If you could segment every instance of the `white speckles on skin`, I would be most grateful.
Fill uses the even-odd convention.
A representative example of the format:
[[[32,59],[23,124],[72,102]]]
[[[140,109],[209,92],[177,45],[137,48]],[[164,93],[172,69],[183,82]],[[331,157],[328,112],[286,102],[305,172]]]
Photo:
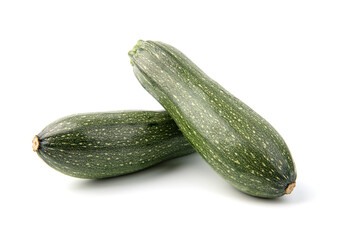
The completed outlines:
[[[268,128],[268,134],[263,134],[263,128],[267,123],[250,110],[246,111],[246,106],[233,97],[205,75],[193,64],[186,61],[181,53],[166,45],[161,49],[152,42],[139,43],[144,44],[144,48],[151,47],[148,51],[138,51],[131,59],[137,77],[145,88],[154,95],[175,119],[180,119],[178,123],[181,129],[189,139],[196,139],[192,143],[214,169],[237,187],[247,186],[241,190],[256,186],[255,190],[262,189],[262,184],[256,185],[255,180],[260,176],[262,168],[269,172],[275,170],[274,175],[278,175],[277,166],[277,158],[280,154],[282,144],[280,140],[270,139],[270,144],[265,142],[266,148],[261,142],[266,139],[277,135],[274,130]],[[262,152],[269,156],[275,156],[275,161],[267,161],[266,157],[261,156]],[[157,61],[161,61],[168,66],[167,71],[161,68]],[[245,173],[242,177],[238,177],[239,172]],[[263,184],[270,186],[262,177]],[[159,150],[153,150],[153,154],[157,155]],[[240,161],[241,165],[235,164],[235,160]],[[262,160],[269,166],[262,166]],[[248,177],[255,181],[247,182]],[[146,156],[153,155],[146,151]],[[283,169],[287,169],[284,161]],[[271,174],[261,174],[266,177]],[[211,135],[211,140],[206,137]],[[247,173],[252,170],[252,175]],[[138,69],[144,69],[143,73]],[[134,138],[130,144],[134,144]],[[256,162],[251,154],[255,156]],[[233,154],[235,151],[239,155]],[[215,142],[216,147],[212,146]]]
[[[232,130],[227,126],[229,122],[232,126],[238,124],[239,126],[237,130],[243,137],[254,145],[258,143],[258,139],[262,137],[261,133],[256,130],[258,129],[252,129],[252,125],[240,116],[234,116],[226,111],[227,103],[221,99],[215,98],[210,100],[213,104],[222,107],[218,112],[225,117],[229,114],[233,117],[228,119],[227,125],[220,125],[224,123],[220,119],[213,118],[214,114],[207,113],[207,109],[202,109],[202,106],[193,101],[183,105],[182,99],[190,98],[193,99],[194,95],[187,94],[187,91],[183,92],[180,89],[179,96],[173,94],[174,101],[180,102],[177,106],[185,113],[189,114],[190,122],[184,121],[182,121],[181,130],[186,131],[185,134],[198,140],[193,143],[203,155],[203,156],[218,172],[222,172],[221,168],[217,167],[217,162],[220,163],[227,173],[227,177],[234,178],[230,173],[229,167],[229,163],[221,160],[222,158],[214,157],[218,154],[232,154],[234,150],[245,154],[240,156],[237,152],[234,154],[236,157],[248,159],[249,155],[253,160],[258,157],[257,153],[252,152],[242,147],[242,144],[238,142],[236,135],[232,134]],[[211,137],[212,141],[216,146],[217,152],[210,152],[211,147],[205,147],[206,143],[202,136],[202,132]],[[178,117],[182,120],[183,116],[178,109],[170,109],[176,112]],[[178,81],[174,81],[172,85],[182,88],[182,84]],[[199,128],[196,132],[192,126],[195,124],[199,124]],[[261,161],[252,161],[253,166],[257,166]],[[204,91],[205,86],[198,84],[196,85]],[[169,78],[171,80],[167,75],[162,75],[166,78],[163,79],[163,84],[166,84],[165,79]],[[262,142],[263,148],[267,148],[268,143]],[[228,138],[223,137],[217,138],[219,136],[223,136],[220,134],[229,135]],[[235,147],[231,150],[233,142],[237,142]],[[209,127],[208,123],[213,122],[217,123]],[[238,158],[232,162],[239,164]],[[222,139],[231,139],[232,142],[225,141]],[[196,89],[192,89],[193,93],[198,93]],[[264,169],[259,169],[258,171],[265,173]],[[187,104],[193,108],[191,109],[187,109]],[[255,175],[255,171],[253,169],[251,174]],[[151,73],[154,78],[156,73]],[[204,94],[201,98],[205,101]],[[161,99],[167,99],[164,95]],[[188,82],[193,81],[193,79],[189,79]],[[238,108],[241,110],[244,108],[240,107]],[[250,133],[253,135],[245,135]],[[265,163],[263,166],[266,167]]]
[[[82,160],[84,166],[94,169],[95,167],[100,166],[110,165],[104,162],[95,164],[98,161],[111,161],[111,164],[118,164],[118,162],[125,161],[128,155],[134,168],[129,167],[130,171],[139,168],[138,163],[142,161],[149,164],[143,165],[143,168],[155,163],[152,162],[159,161],[157,157],[161,154],[161,150],[165,151],[168,149],[169,153],[173,153],[177,152],[176,156],[186,148],[191,149],[191,148],[187,141],[180,138],[175,139],[179,143],[170,144],[169,140],[167,145],[163,144],[164,140],[156,143],[156,138],[149,134],[154,132],[157,134],[158,138],[165,139],[174,139],[176,130],[178,135],[182,134],[178,131],[176,126],[170,128],[170,125],[165,124],[164,121],[170,119],[165,113],[164,117],[159,119],[162,125],[146,125],[142,127],[136,125],[137,129],[130,129],[134,136],[142,135],[141,141],[152,141],[156,148],[147,149],[143,152],[131,152],[127,153],[123,150],[125,145],[130,144],[128,146],[139,145],[139,141],[134,141],[126,138],[122,141],[120,141],[119,150],[116,152],[109,152],[113,155],[109,156],[107,153],[95,154],[94,150],[102,146],[113,147],[111,142],[104,141],[100,146],[101,141],[91,141],[91,139],[95,139],[98,137],[108,136],[110,130],[106,128],[95,129],[93,125],[82,129],[83,135],[74,132],[65,134],[59,134],[60,128],[63,131],[67,129],[65,122],[61,122],[62,127],[58,128],[59,124],[48,130],[52,136],[58,135],[61,140],[58,143],[55,138],[48,136],[50,140],[51,148],[41,149],[46,151],[45,156],[52,156],[51,161],[55,159],[61,159],[65,160],[69,158],[74,161],[66,164],[71,164],[68,166],[62,166],[63,161],[50,163],[57,169],[72,174],[71,170],[71,166],[78,166]],[[76,146],[80,146],[79,149],[86,148],[90,149],[91,154],[80,150],[77,153],[71,146],[77,149]],[[94,121],[88,114],[89,117],[84,117],[85,120],[80,123],[82,125]],[[116,122],[123,123],[119,119],[118,121],[105,119],[100,122],[109,122],[113,125]],[[63,154],[51,155],[51,149],[56,149]],[[66,148],[59,148],[66,145],[69,146],[70,151],[73,155],[67,155]],[[133,117],[129,117],[128,120],[127,126],[131,126],[129,124],[137,120]],[[70,142],[71,137],[79,138],[80,141],[74,142]],[[82,172],[80,176],[88,176],[90,175]],[[155,118],[148,120],[152,123],[155,123]],[[126,136],[129,132],[122,132],[122,136]],[[155,154],[147,154],[147,151],[151,153],[152,149]],[[146,140],[145,135],[146,133],[150,138]],[[73,124],[77,125],[77,117]],[[128,171],[122,169],[117,171]],[[89,160],[88,165],[84,164]],[[114,126],[115,131],[119,131]],[[136,156],[141,156],[141,158],[136,158]],[[80,172],[76,171],[74,172],[78,174]],[[74,131],[73,127],[70,131]],[[55,128],[55,132],[51,130]],[[120,158],[115,156],[123,156]],[[77,162],[77,158],[81,159]],[[107,175],[105,171],[103,175]],[[154,131],[157,129],[158,133]],[[88,142],[85,140],[90,139]],[[115,143],[119,141],[114,141]]]

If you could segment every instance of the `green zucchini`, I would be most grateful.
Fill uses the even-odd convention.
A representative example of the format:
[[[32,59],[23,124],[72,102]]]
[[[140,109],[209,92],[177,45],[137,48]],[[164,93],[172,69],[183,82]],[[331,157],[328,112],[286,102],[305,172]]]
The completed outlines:
[[[183,54],[172,46],[159,42],[139,40],[137,44],[129,53],[134,72],[141,85],[155,98],[160,102],[174,120],[184,135],[200,155],[224,178],[236,188],[250,195],[266,198],[275,198],[291,192],[295,186],[296,176],[296,170],[290,152],[283,139],[269,123],[238,99],[231,94],[209,77]]]
[[[159,112],[147,111],[131,111],[129,112],[113,112],[80,114],[69,116],[58,120],[50,124],[37,135],[33,140],[33,149],[51,167],[63,173],[74,177],[90,179],[94,179],[112,177],[126,174],[138,171],[154,165],[163,161],[195,152],[195,151],[183,136],[174,122],[168,114],[164,111]]]

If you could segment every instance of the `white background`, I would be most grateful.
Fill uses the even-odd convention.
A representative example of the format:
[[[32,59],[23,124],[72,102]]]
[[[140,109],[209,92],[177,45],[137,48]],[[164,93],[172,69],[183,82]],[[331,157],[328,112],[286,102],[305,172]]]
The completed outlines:
[[[252,239],[299,239],[318,238],[350,239],[351,211],[351,142],[352,20],[352,1],[250,1],[87,1],[4,1],[0,2],[0,34],[1,172],[0,176],[1,196],[0,201],[1,239]],[[210,76],[268,120],[281,134],[290,148],[298,170],[297,186],[292,194],[275,200],[257,199],[238,192],[213,171],[198,154],[169,161],[142,172],[103,181],[82,180],[66,176],[48,167],[31,149],[31,139],[49,123],[64,116],[76,113],[133,109],[158,110],[162,108],[140,85],[134,77],[127,53],[139,39],[163,41],[180,49]]]

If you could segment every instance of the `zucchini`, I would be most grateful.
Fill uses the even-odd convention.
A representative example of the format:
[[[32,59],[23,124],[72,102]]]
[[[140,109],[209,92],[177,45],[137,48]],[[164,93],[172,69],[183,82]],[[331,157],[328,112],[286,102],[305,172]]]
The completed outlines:
[[[169,159],[189,154],[195,151],[183,136],[170,116],[164,111],[159,112],[147,111],[131,111],[129,112],[113,112],[80,114],[69,116],[56,121],[52,123],[42,130],[33,140],[33,149],[48,165],[64,174],[79,178],[94,179],[112,177],[135,172]]]
[[[137,44],[129,53],[135,75],[141,84],[152,96],[158,100],[174,120],[184,135],[196,150],[210,165],[213,169],[237,189],[250,195],[265,198],[275,198],[292,192],[296,179],[296,170],[289,150],[283,139],[270,124],[245,104],[231,94],[209,77],[176,48],[160,42],[139,40]]]

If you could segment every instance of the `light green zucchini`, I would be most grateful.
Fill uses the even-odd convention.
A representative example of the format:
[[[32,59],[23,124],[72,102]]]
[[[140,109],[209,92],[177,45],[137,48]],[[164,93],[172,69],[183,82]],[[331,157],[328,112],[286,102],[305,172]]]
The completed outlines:
[[[249,107],[231,94],[209,77],[183,54],[172,46],[160,42],[139,40],[137,44],[129,53],[135,75],[144,88],[160,102],[174,120],[184,135],[201,156],[225,179],[236,188],[250,195],[266,198],[275,198],[291,192],[295,186],[296,176],[296,170],[290,152],[283,139],[271,125]]]
[[[166,160],[189,154],[195,151],[183,136],[174,122],[168,114],[164,111],[159,112],[147,111],[132,111],[128,112],[114,112],[79,114],[66,117],[52,123],[40,132],[33,140],[33,149],[51,167],[63,173],[74,177],[90,179],[94,179],[112,177],[126,174],[138,171],[149,167]]]

